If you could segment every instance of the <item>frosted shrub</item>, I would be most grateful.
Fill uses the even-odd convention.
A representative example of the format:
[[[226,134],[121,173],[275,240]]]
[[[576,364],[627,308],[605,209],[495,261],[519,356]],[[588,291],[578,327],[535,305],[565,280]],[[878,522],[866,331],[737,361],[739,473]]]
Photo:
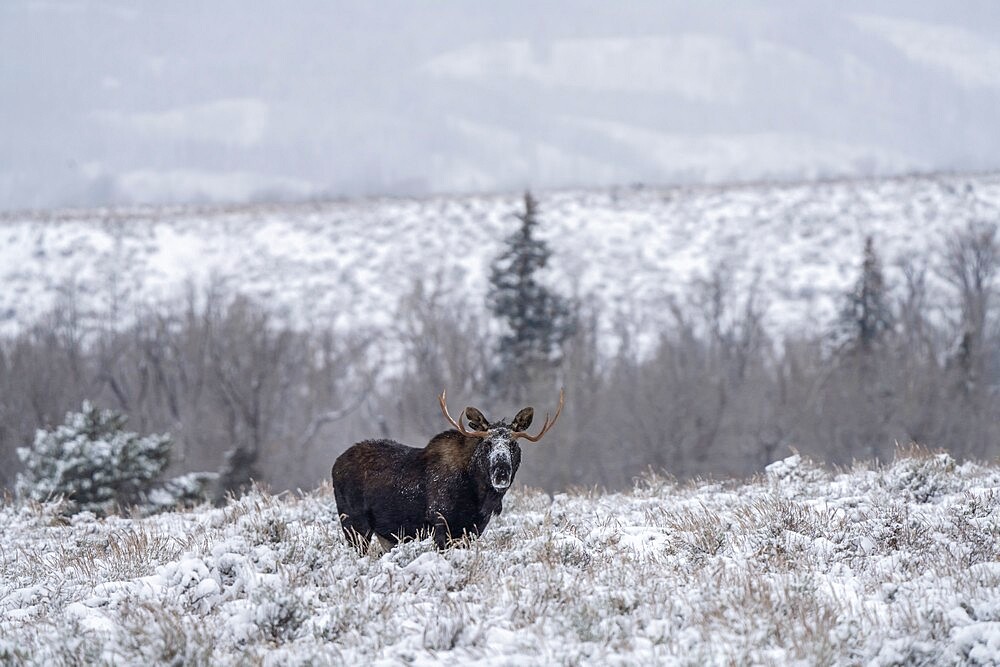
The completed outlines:
[[[16,450],[26,470],[17,477],[16,488],[19,497],[42,501],[61,495],[69,499],[70,512],[89,510],[102,515],[121,507],[144,504],[158,477],[168,464],[171,442],[169,435],[141,435],[123,430],[128,418],[109,410],[101,410],[85,401],[80,412],[68,413],[63,424],[50,431],[38,430],[32,447]]]
[[[266,640],[281,643],[293,639],[307,618],[308,606],[294,587],[272,584],[259,587],[252,595],[253,622],[259,629]]]
[[[766,476],[774,482],[790,482],[794,481],[818,483],[827,478],[828,474],[819,466],[809,459],[795,452],[792,456],[773,462],[765,467]]]
[[[212,472],[192,472],[170,479],[158,484],[148,492],[146,500],[146,508],[152,511],[160,511],[173,509],[177,507],[191,507],[205,502],[216,494],[219,483],[220,474]]]
[[[906,493],[919,503],[926,503],[938,496],[952,491],[956,483],[953,475],[956,465],[955,460],[946,452],[932,453],[915,448],[897,452],[897,461],[884,473],[885,485],[890,489]]]

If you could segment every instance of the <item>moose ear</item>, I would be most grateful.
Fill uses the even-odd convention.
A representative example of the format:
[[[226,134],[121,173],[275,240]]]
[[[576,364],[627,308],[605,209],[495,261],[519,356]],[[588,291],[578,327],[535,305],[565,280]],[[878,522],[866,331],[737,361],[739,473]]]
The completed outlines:
[[[514,418],[511,427],[511,431],[525,431],[530,425],[532,421],[534,412],[533,408],[527,407],[518,412]]]
[[[489,429],[489,423],[481,412],[481,411],[473,407],[467,407],[465,410],[465,415],[471,428],[477,431],[485,431]]]

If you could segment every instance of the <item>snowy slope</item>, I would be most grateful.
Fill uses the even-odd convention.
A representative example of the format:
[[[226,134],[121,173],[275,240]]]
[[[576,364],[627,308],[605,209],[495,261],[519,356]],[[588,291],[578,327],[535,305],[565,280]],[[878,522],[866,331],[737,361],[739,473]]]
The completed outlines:
[[[20,505],[7,500],[0,509],[0,662],[50,665],[102,662],[120,664],[758,664],[985,665],[1000,662],[1000,469],[953,462],[948,456],[911,452],[887,468],[860,467],[834,476],[795,456],[769,466],[767,476],[745,482],[678,484],[650,477],[628,493],[549,496],[522,488],[513,489],[505,512],[472,547],[437,553],[428,541],[407,544],[382,557],[358,557],[346,544],[336,524],[334,500],[328,487],[296,497],[255,492],[224,507],[135,519],[81,515],[65,522],[54,505]]]
[[[512,214],[522,207],[518,194],[375,200],[218,208],[171,207],[8,213],[0,218],[0,332],[9,333],[30,325],[66,292],[76,294],[86,307],[104,308],[113,301],[125,313],[131,304],[177,300],[190,280],[199,285],[211,280],[258,298],[294,323],[345,328],[388,325],[399,301],[418,279],[443,285],[451,299],[481,309],[490,260],[517,223]],[[1000,220],[1000,174],[970,176],[949,175],[816,183],[557,191],[539,193],[544,234],[554,250],[551,279],[568,293],[597,301],[608,319],[620,313],[651,329],[666,317],[666,298],[689,295],[693,284],[720,263],[728,266],[737,295],[756,279],[768,305],[767,322],[776,332],[824,326],[836,312],[838,297],[856,278],[864,235],[873,234],[891,278],[898,281],[897,260],[924,257],[933,264],[946,234],[972,220]]]

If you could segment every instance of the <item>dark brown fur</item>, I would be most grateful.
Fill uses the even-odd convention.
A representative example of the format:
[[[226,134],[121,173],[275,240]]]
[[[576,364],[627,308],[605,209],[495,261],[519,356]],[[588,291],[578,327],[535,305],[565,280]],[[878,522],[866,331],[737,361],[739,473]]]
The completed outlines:
[[[409,447],[390,440],[369,440],[354,444],[337,459],[331,471],[338,511],[345,534],[360,550],[366,549],[373,534],[389,545],[430,532],[439,548],[445,548],[450,538],[480,535],[494,515],[501,512],[503,498],[520,463],[520,449],[510,433],[526,429],[534,412],[529,408],[521,411],[510,426],[504,420],[490,426],[478,411],[469,410],[470,421],[490,432],[486,438],[467,437],[453,429],[435,436],[423,449]],[[506,448],[506,464],[490,457],[490,452],[497,446]],[[499,490],[492,481],[497,474],[508,484]],[[490,472],[506,465],[501,473]]]

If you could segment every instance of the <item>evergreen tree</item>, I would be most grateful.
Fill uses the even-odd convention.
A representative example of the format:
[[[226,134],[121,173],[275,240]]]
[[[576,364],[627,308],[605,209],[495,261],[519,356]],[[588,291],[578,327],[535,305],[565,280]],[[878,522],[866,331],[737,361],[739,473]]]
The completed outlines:
[[[20,496],[42,501],[61,494],[71,500],[70,511],[85,510],[105,514],[119,508],[144,503],[155,481],[168,464],[172,439],[166,435],[141,436],[125,430],[126,417],[110,410],[101,410],[85,401],[80,412],[68,414],[64,424],[51,431],[38,430],[32,447],[16,450],[26,470],[18,476],[16,487]]]
[[[543,239],[537,238],[538,223],[538,207],[536,201],[528,191],[524,197],[524,211],[516,216],[521,223],[518,229],[506,239],[503,251],[492,263],[488,296],[488,303],[492,313],[506,324],[506,330],[498,341],[499,377],[512,389],[523,387],[536,371],[550,368],[560,362],[563,344],[576,328],[573,312],[568,301],[539,282],[539,272],[545,268],[552,253]]]
[[[847,295],[845,306],[841,314],[841,320],[848,337],[848,344],[851,349],[869,352],[893,326],[893,319],[889,305],[887,291],[880,259],[875,249],[872,237],[867,236],[865,243],[860,277],[854,287]]]

